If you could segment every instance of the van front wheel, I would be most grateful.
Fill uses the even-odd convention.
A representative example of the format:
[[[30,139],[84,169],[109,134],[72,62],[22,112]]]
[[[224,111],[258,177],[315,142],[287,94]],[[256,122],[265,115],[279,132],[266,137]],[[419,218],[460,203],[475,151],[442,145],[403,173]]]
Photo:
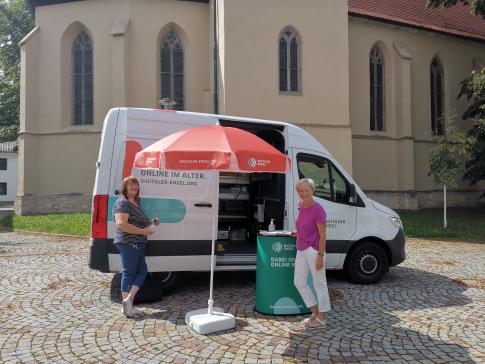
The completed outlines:
[[[358,245],[351,253],[346,266],[346,270],[351,280],[356,283],[365,284],[375,283],[381,280],[388,268],[388,258],[384,250],[378,245],[372,242],[365,242]]]

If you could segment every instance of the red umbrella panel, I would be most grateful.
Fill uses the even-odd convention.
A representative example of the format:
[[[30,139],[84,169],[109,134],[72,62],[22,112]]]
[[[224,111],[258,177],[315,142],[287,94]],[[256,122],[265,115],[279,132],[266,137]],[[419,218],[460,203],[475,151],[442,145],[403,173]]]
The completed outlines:
[[[181,131],[166,137],[153,144],[136,154],[134,168],[174,170],[213,170],[250,173],[261,172],[286,173],[290,168],[290,161],[284,154],[260,138],[253,134],[237,128],[218,126],[203,126]]]

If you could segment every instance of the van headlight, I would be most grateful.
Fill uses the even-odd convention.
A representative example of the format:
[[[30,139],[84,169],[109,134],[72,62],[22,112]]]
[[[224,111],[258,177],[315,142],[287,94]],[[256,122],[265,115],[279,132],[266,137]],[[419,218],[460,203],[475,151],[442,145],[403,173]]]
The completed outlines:
[[[399,229],[403,229],[403,226],[400,218],[398,217],[389,217],[389,218],[391,222],[395,227]]]

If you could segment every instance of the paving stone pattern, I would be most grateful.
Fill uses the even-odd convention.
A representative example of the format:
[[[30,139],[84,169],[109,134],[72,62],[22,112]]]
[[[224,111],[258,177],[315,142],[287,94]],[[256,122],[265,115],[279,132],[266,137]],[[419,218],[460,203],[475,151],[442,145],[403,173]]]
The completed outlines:
[[[214,297],[216,304],[237,317],[237,327],[233,330],[202,337],[184,324],[186,311],[206,307],[208,296],[208,274],[192,274],[171,293],[166,295],[161,302],[142,305],[147,313],[144,318],[130,319],[121,316],[119,299],[112,288],[119,284],[116,276],[90,270],[87,266],[88,241],[8,233],[0,233],[0,362],[11,363],[25,362],[104,363],[118,362],[155,363],[281,363],[285,362],[338,363],[412,362],[417,363],[462,363],[485,362],[485,293],[483,286],[485,275],[485,245],[453,242],[423,241],[408,241],[407,259],[401,266],[392,268],[380,284],[365,286],[348,283],[341,274],[329,273],[329,286],[334,305],[325,328],[307,330],[301,334],[291,329],[303,317],[282,316],[265,316],[254,312],[255,298],[254,273],[216,273]],[[477,283],[473,289],[459,281]]]

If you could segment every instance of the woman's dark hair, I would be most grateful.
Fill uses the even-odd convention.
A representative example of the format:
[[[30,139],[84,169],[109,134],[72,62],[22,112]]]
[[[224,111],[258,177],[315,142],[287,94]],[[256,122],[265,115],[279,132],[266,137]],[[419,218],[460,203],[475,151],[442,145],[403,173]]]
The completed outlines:
[[[121,190],[121,195],[126,198],[128,198],[127,193],[127,187],[130,182],[137,184],[139,186],[139,183],[136,177],[130,175],[130,176],[125,177],[122,182],[120,190]],[[139,187],[137,193],[135,199],[135,200],[138,204],[140,199],[139,197]]]

